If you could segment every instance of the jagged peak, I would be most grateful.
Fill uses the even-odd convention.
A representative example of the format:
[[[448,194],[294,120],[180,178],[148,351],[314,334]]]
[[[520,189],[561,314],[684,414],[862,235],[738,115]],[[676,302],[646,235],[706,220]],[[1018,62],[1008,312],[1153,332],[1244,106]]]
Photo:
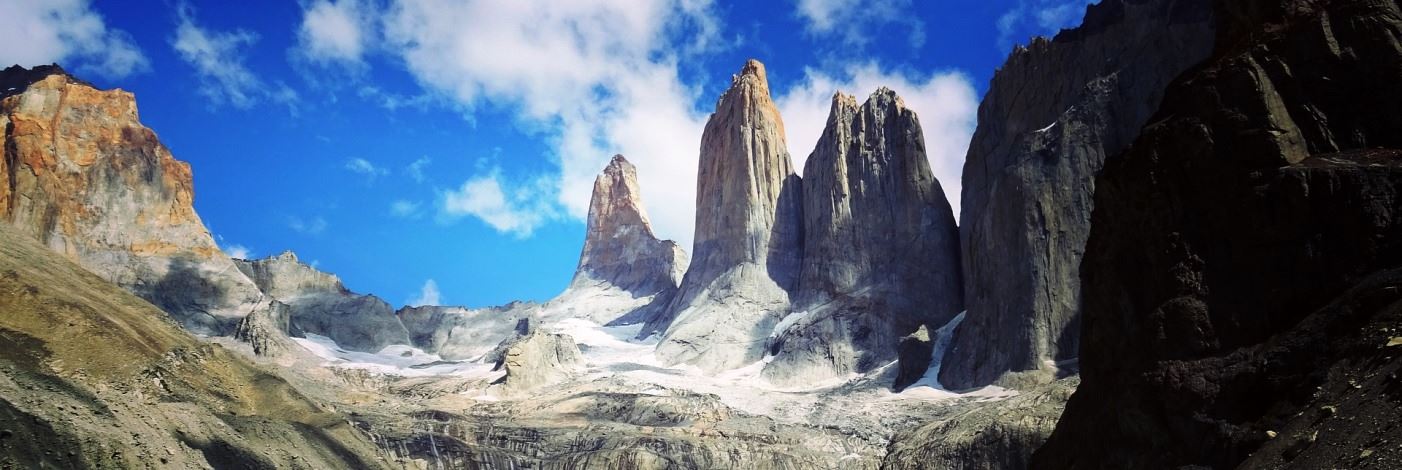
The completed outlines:
[[[0,98],[22,93],[31,85],[44,80],[51,76],[58,75],[62,76],[70,83],[80,84],[97,89],[92,84],[74,76],[56,63],[48,65],[41,65],[28,68],[18,65],[12,65],[0,71]]]

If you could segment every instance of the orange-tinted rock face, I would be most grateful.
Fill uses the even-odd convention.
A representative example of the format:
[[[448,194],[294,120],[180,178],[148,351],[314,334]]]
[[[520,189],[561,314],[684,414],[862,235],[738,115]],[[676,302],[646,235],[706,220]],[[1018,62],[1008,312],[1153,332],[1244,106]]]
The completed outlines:
[[[106,278],[154,302],[197,331],[224,333],[258,295],[256,288],[219,249],[193,209],[192,173],[187,163],[176,160],[151,130],[140,124],[133,94],[120,90],[98,90],[54,68],[27,70],[14,67],[0,72],[0,82],[15,88],[0,100],[0,122],[3,157],[0,162],[0,218]],[[29,83],[14,84],[16,75],[27,75]]]

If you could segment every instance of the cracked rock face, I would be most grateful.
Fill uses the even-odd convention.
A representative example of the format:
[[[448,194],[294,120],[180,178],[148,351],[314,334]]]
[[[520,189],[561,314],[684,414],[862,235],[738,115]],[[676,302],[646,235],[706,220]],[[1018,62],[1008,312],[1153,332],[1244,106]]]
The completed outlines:
[[[189,165],[174,158],[153,132],[140,123],[133,94],[120,90],[99,90],[66,74],[54,65],[27,70],[16,66],[0,72],[0,130],[0,153],[0,219],[92,271],[162,308],[193,332],[228,335],[261,297],[256,287],[217,246],[193,208],[192,174]]]
[[[674,295],[688,260],[686,253],[673,241],[657,239],[643,206],[635,167],[621,155],[616,155],[595,181],[589,212],[585,242],[575,276],[566,291],[544,307],[542,315],[587,319],[599,324],[624,325],[649,322],[664,312]]]
[[[995,383],[1017,386],[1050,380],[1057,372],[1055,364],[1077,358],[1080,302],[1079,268],[1090,226],[1096,175],[1106,160],[1128,146],[1157,107],[1170,80],[1207,57],[1213,44],[1211,11],[1207,0],[1109,0],[1089,8],[1082,26],[1016,49],[994,78],[979,111],[979,122],[964,166],[961,223],[967,319],[957,331],[950,356],[940,375],[940,381],[954,390]]]
[[[329,337],[345,349],[374,352],[393,344],[410,344],[409,334],[392,306],[375,296],[356,294],[346,289],[335,275],[322,272],[299,261],[294,253],[289,251],[273,257],[254,261],[236,260],[238,268],[250,277],[262,291],[280,303],[286,304],[290,327],[298,331]]]
[[[444,360],[478,360],[491,354],[505,338],[513,338],[517,333],[517,326],[523,321],[537,317],[542,305],[526,302],[514,302],[505,306],[477,309],[437,306],[404,307],[396,313],[409,334],[411,344],[425,351],[440,355]]]
[[[839,93],[834,96],[827,126],[805,166],[803,179],[804,253],[801,278],[792,306],[796,319],[776,334],[771,350],[776,357],[763,369],[766,377],[777,383],[797,383],[866,372],[895,360],[900,339],[922,327],[932,329],[944,325],[963,308],[957,227],[950,207],[926,157],[925,144],[918,118],[891,89],[881,88],[859,106],[854,97]]]
[[[798,176],[794,173],[786,145],[782,120],[770,95],[764,65],[751,59],[733,79],[730,89],[723,94],[705,128],[701,142],[695,241],[690,265],[666,314],[643,330],[664,332],[656,353],[664,362],[693,364],[706,370],[722,370],[741,366],[762,358],[767,337],[788,307],[790,292],[796,287],[802,254],[801,190]]]

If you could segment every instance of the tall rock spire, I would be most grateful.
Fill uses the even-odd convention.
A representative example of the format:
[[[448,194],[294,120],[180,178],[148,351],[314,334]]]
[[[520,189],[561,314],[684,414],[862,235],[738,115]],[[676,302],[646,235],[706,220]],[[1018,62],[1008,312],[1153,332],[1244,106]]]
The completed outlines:
[[[776,382],[794,384],[870,370],[893,361],[900,338],[927,324],[932,330],[951,320],[962,308],[962,291],[957,228],[951,208],[927,161],[923,135],[917,115],[890,89],[882,87],[859,106],[853,96],[836,93],[825,130],[805,165],[803,178],[804,256],[798,291],[794,298],[792,319],[785,321],[771,348],[776,357],[764,369],[765,376]]]
[[[590,204],[585,241],[575,275],[567,290],[544,307],[542,316],[587,318],[597,323],[620,325],[646,322],[663,313],[675,293],[687,260],[687,254],[673,241],[657,239],[643,205],[635,167],[623,155],[616,155],[596,179]]]
[[[787,151],[783,124],[769,91],[764,65],[749,59],[718,102],[701,138],[696,224],[691,263],[677,295],[665,315],[643,332],[666,330],[657,352],[663,360],[675,363],[691,363],[712,371],[739,366],[760,359],[768,333],[787,309],[790,291],[796,287],[802,254],[801,188]]]

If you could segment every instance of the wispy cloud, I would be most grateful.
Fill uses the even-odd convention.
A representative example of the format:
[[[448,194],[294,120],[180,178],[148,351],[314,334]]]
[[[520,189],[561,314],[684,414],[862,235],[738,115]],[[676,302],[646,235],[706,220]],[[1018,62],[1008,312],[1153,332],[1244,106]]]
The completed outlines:
[[[996,24],[999,34],[999,46],[1007,49],[1031,36],[1047,36],[1052,35],[1065,28],[1073,27],[1080,24],[1087,5],[1095,3],[1100,0],[1020,0],[1017,5],[1000,16]]]
[[[426,179],[426,175],[424,174],[424,170],[431,162],[431,158],[424,156],[417,159],[405,167],[405,173],[409,175],[416,183],[423,183]]]
[[[0,0],[0,45],[0,67],[14,64],[33,66],[72,60],[80,64],[79,70],[88,71],[110,78],[120,78],[150,70],[149,60],[125,31],[108,28],[104,18],[92,9],[89,0]]]
[[[922,47],[926,39],[923,21],[911,13],[912,0],[798,0],[796,7],[797,16],[804,21],[807,32],[812,35],[825,38],[834,37],[840,39],[846,46],[864,47],[875,37],[892,28],[898,28],[907,34],[907,40],[913,48]]]
[[[344,166],[345,169],[358,174],[366,176],[372,182],[378,177],[387,175],[390,172],[386,169],[378,167],[366,159],[357,157],[347,160]]]
[[[407,305],[415,307],[422,306],[433,306],[442,305],[442,298],[436,281],[432,279],[428,279],[422,286],[418,295],[407,302]]]
[[[186,3],[178,6],[178,21],[175,35],[170,43],[182,60],[193,67],[200,84],[200,90],[215,106],[227,103],[238,108],[249,108],[261,100],[267,100],[294,108],[298,97],[296,92],[281,82],[266,84],[245,65],[244,49],[253,45],[259,39],[256,34],[247,30],[217,31],[203,28],[196,21],[194,9]]]
[[[237,259],[249,259],[252,255],[250,249],[242,245],[236,244],[231,244],[224,247],[224,251],[229,257]]]
[[[930,164],[957,216],[959,212],[963,163],[976,123],[978,100],[975,90],[967,76],[958,72],[948,72],[912,77],[883,70],[873,63],[851,65],[835,76],[808,69],[804,79],[776,100],[784,120],[791,154],[800,172],[821,135],[831,108],[831,98],[836,91],[854,94],[860,102],[881,86],[887,86],[896,92],[911,110],[918,114]]]
[[[391,203],[390,210],[391,215],[401,218],[410,219],[418,219],[422,214],[421,209],[422,203],[402,200],[396,200]]]
[[[303,234],[312,235],[317,235],[323,233],[328,226],[327,220],[319,216],[313,217],[309,219],[295,216],[288,217],[288,226],[295,231]]]
[[[499,169],[494,168],[487,173],[467,180],[460,188],[443,192],[440,198],[439,221],[449,222],[465,216],[474,217],[501,233],[514,235],[519,238],[528,237],[539,227],[556,216],[555,206],[549,202],[553,188],[549,179],[542,177],[520,183],[504,182]]]
[[[545,157],[558,164],[532,204],[561,208],[562,213],[581,220],[585,217],[594,177],[615,153],[625,153],[639,169],[644,200],[660,235],[689,243],[693,221],[697,151],[705,116],[693,106],[700,92],[682,81],[677,64],[685,56],[725,46],[719,38],[720,25],[708,0],[642,0],[628,3],[606,0],[548,1],[544,0],[490,1],[397,0],[390,3],[384,22],[385,51],[402,59],[411,74],[433,94],[447,97],[467,112],[483,107],[503,107],[515,111],[524,127],[545,132],[551,148]],[[491,178],[470,180],[454,193],[455,212],[487,214],[497,227],[519,235],[542,220],[537,209],[514,210],[513,194],[521,190]],[[485,204],[498,192],[500,204]]]
[[[341,0],[337,1],[317,0],[309,3],[304,3],[303,18],[298,33],[298,44],[294,50],[298,56],[319,64],[335,64],[359,69],[365,65],[364,58],[374,33],[371,15],[372,4],[358,0]]]

